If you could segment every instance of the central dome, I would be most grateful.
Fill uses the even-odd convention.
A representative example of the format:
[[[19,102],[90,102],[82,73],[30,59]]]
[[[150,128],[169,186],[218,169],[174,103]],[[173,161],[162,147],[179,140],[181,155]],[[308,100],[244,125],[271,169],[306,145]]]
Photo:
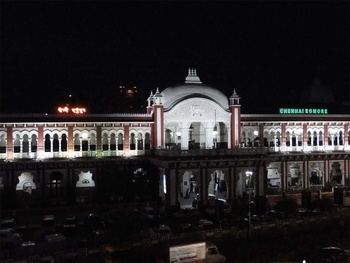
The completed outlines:
[[[169,110],[173,107],[180,102],[190,98],[196,98],[194,97],[205,98],[211,100],[221,106],[224,110],[228,110],[228,98],[220,91],[214,88],[207,85],[202,84],[202,83],[197,75],[195,70],[190,70],[185,82],[186,83],[167,88],[161,93],[162,97],[162,101],[165,111]]]

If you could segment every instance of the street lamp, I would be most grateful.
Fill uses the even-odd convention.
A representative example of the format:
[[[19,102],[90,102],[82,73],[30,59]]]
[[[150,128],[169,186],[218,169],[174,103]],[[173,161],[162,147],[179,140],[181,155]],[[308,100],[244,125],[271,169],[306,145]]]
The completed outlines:
[[[253,172],[248,170],[245,172],[247,179],[248,177],[248,195],[249,209],[248,216],[249,232],[249,239],[251,235],[251,191],[250,187],[251,183],[251,179]]]

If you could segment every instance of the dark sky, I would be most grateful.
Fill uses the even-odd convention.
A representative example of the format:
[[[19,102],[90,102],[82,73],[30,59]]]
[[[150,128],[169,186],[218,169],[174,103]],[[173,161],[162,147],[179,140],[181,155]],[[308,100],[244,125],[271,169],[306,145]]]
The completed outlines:
[[[137,86],[144,99],[144,107],[149,93],[157,87],[162,91],[167,87],[184,82],[189,67],[195,67],[202,81],[219,89],[229,97],[234,88],[242,98],[242,113],[278,113],[278,107],[298,107],[302,93],[306,94],[317,76],[323,85],[330,88],[337,105],[349,104],[350,89],[349,80],[349,1],[263,1],[211,2],[175,1],[159,2],[139,1],[85,1],[1,1],[1,111],[8,113],[38,113],[53,112],[57,105],[67,103],[68,95],[72,94],[75,102],[88,107],[90,113],[101,113],[111,111],[106,105],[113,99],[117,105],[121,98],[117,96],[118,85]],[[350,106],[339,107],[335,113],[349,113]]]

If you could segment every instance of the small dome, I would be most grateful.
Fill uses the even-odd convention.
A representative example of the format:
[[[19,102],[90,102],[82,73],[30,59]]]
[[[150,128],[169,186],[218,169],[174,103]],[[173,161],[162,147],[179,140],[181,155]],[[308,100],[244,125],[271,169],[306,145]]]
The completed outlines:
[[[165,110],[169,110],[178,103],[186,99],[197,97],[205,98],[213,101],[220,105],[223,109],[228,110],[228,98],[220,91],[214,88],[207,85],[202,84],[194,69],[189,70],[189,76],[187,76],[185,84],[182,84],[167,88],[161,93],[163,97],[162,101]]]

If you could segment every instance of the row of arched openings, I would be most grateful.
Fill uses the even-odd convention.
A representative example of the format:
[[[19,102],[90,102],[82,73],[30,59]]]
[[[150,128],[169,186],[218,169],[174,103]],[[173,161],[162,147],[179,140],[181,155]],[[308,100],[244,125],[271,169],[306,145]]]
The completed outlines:
[[[30,136],[26,134],[22,138],[17,134],[14,138],[14,143],[13,145],[14,153],[20,153],[21,151],[24,153],[37,152],[37,135],[34,134]],[[54,134],[52,140],[50,135],[46,133],[44,140],[44,144],[45,152],[60,152],[66,152],[68,148],[68,142],[66,134],[62,134],[61,139],[59,139],[58,135]],[[111,151],[124,149],[124,139],[122,134],[120,133],[116,136],[113,132],[109,139],[107,134],[103,134],[102,141],[102,149],[105,151],[111,150]],[[97,142],[96,135],[92,133],[89,139],[81,138],[79,134],[76,134],[73,141],[74,145],[74,151],[96,151],[96,146]],[[130,150],[136,150],[150,149],[151,141],[150,133],[146,133],[144,137],[140,132],[137,136],[132,132],[130,135]],[[7,146],[6,143],[5,135],[0,135],[0,153],[6,153]]]

